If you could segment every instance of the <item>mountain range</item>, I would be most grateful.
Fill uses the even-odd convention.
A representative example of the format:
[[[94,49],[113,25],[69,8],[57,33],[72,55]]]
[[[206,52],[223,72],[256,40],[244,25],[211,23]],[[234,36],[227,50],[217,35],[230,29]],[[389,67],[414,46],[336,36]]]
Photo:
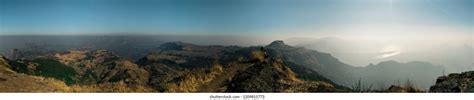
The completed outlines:
[[[300,47],[293,47],[278,40],[264,46],[255,46],[243,47],[239,46],[199,45],[182,42],[167,42],[149,50],[148,54],[138,59],[134,59],[120,56],[112,51],[97,49],[74,49],[66,51],[57,51],[43,52],[15,59],[8,59],[2,56],[2,79],[0,83],[1,91],[28,91],[33,92],[37,91],[80,92],[115,92],[120,91],[125,92],[129,91],[136,92],[349,92],[354,91],[354,85],[365,85],[370,88],[379,87],[384,89],[406,80],[412,82],[420,87],[425,88],[434,84],[436,77],[442,73],[443,67],[424,62],[415,62],[401,63],[393,61],[382,62],[378,64],[365,67],[356,67],[343,63],[330,54]],[[13,85],[20,85],[22,81],[7,75],[21,75],[27,78],[42,78],[37,83],[49,88],[25,89],[10,88]],[[54,84],[53,86],[45,85],[45,83]],[[32,81],[30,86],[36,87]],[[41,89],[55,89],[53,90],[39,90]],[[20,55],[22,50],[17,50]],[[59,89],[50,88],[55,86]]]
[[[382,38],[361,38],[339,37],[323,37],[321,38],[290,38],[285,40],[291,45],[298,47],[304,47],[310,49],[332,54],[335,57],[341,61],[350,65],[358,67],[365,67],[372,63],[378,63],[393,60],[400,62],[404,62],[419,61],[428,62],[432,64],[445,66],[445,73],[457,73],[472,70],[474,69],[474,63],[472,59],[474,57],[473,48],[473,44],[469,41],[459,42],[462,40],[456,41],[447,41],[423,39],[412,39],[402,38],[398,39]]]
[[[322,76],[317,73],[306,68],[277,58],[271,58],[266,56],[260,47],[212,46],[202,46],[179,42],[170,42],[162,45],[135,63],[132,59],[121,58],[115,54],[106,50],[73,50],[65,52],[48,53],[41,56],[19,59],[11,61],[5,58],[2,67],[9,72],[20,73],[35,77],[44,77],[62,83],[61,89],[51,91],[76,91],[81,92],[82,90],[106,92],[110,90],[102,90],[103,87],[120,86],[114,84],[122,84],[126,87],[116,87],[120,90],[141,91],[153,90],[159,92],[328,92],[349,91],[349,89],[339,85]],[[18,82],[8,82],[16,78],[9,79],[4,77],[4,81],[14,85]],[[24,91],[13,88],[2,91]],[[1,85],[1,87],[9,87],[6,85]]]

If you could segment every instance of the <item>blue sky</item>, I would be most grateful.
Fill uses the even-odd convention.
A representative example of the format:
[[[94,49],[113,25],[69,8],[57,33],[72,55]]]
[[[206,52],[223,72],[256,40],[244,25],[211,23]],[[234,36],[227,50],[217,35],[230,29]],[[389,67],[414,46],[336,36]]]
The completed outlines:
[[[126,33],[161,34],[221,34],[228,35],[273,34],[309,34],[313,35],[330,34],[351,35],[366,34],[405,34],[422,33],[429,34],[435,32],[442,34],[452,33],[463,34],[471,34],[474,26],[474,0],[0,0],[0,34],[103,34]],[[440,29],[438,30],[426,31],[428,29]]]

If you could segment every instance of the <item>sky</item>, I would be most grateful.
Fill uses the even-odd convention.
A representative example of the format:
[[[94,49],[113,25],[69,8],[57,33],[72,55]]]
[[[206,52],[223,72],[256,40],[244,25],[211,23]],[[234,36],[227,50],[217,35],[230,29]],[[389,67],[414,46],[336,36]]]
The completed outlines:
[[[0,35],[9,35],[13,34],[22,35],[66,35],[89,34],[127,34],[131,33],[150,34],[215,35],[261,35],[328,36],[332,35],[347,36],[423,36],[430,35],[442,37],[449,36],[472,36],[474,25],[474,0],[0,0]]]

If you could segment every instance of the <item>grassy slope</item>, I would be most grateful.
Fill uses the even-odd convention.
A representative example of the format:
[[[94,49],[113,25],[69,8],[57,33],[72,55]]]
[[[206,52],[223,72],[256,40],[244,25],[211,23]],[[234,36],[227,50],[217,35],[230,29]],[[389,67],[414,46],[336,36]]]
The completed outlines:
[[[26,62],[37,63],[36,69],[32,70],[28,69],[28,64],[16,61],[11,63],[12,65],[16,67],[16,68],[13,69],[19,72],[32,75],[39,76],[49,77],[64,81],[65,83],[69,85],[74,83],[74,78],[77,74],[75,70],[74,69],[59,62],[55,60],[49,59],[35,59],[37,60],[27,61],[23,61]]]

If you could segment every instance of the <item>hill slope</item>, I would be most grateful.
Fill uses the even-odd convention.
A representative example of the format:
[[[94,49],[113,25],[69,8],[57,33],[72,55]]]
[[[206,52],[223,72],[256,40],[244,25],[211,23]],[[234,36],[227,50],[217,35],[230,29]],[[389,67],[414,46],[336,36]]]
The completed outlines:
[[[137,63],[150,72],[150,85],[161,91],[176,92],[264,92],[314,92],[325,87],[325,91],[333,91],[345,89],[320,75],[318,73],[306,68],[290,62],[285,62],[276,58],[269,58],[265,53],[267,51],[260,49],[264,47],[248,47],[226,46],[201,46],[179,42],[172,42],[164,44],[142,59]],[[253,77],[249,79],[245,77]]]
[[[0,55],[0,92],[55,92],[68,91],[69,88],[68,88],[64,82],[55,79],[39,77],[26,75],[24,74],[18,73],[10,69],[11,65],[9,65],[9,60],[4,57],[4,56]]]

